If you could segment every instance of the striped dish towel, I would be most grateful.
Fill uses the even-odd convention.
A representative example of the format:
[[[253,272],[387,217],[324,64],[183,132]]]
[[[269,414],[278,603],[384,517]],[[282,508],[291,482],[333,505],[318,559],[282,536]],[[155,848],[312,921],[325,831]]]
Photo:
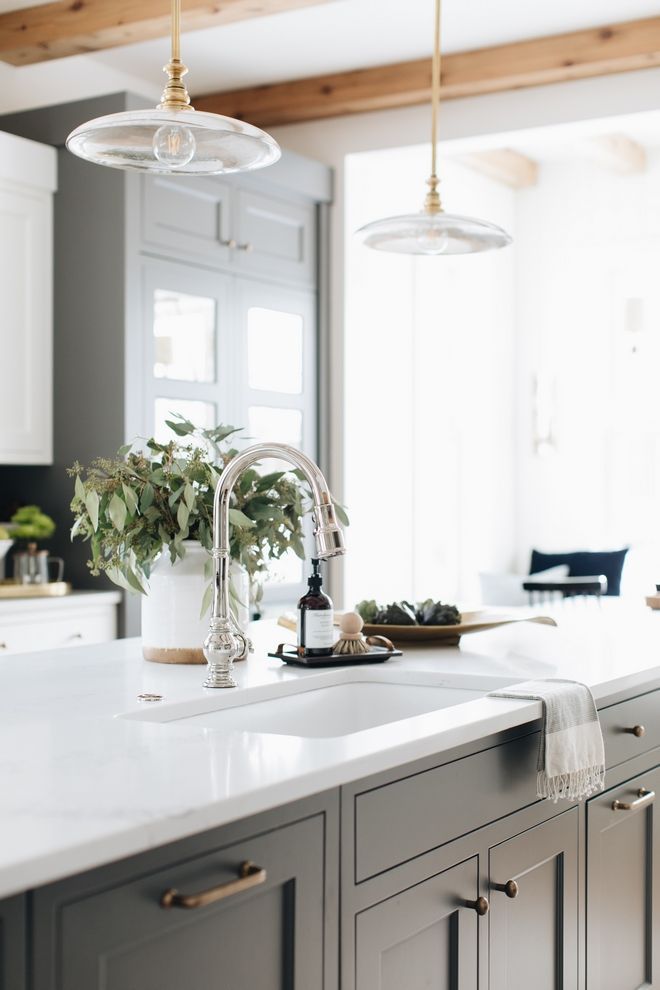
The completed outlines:
[[[491,693],[490,697],[541,701],[543,710],[537,777],[537,797],[556,802],[560,797],[571,801],[581,800],[604,788],[605,764],[603,739],[596,707],[590,689],[582,683],[561,679],[529,680]]]

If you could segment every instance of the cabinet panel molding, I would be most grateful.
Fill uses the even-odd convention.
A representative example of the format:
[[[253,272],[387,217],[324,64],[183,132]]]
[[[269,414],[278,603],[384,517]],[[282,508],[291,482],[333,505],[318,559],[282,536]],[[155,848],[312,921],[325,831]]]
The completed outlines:
[[[490,898],[490,990],[525,990],[532,986],[537,990],[578,990],[578,877],[579,813],[576,807],[491,848],[489,856]]]
[[[646,792],[660,793],[660,768],[638,776],[590,800],[587,805],[587,990],[634,990],[660,987],[660,856],[657,819],[659,809]],[[631,807],[615,807],[615,802]]]

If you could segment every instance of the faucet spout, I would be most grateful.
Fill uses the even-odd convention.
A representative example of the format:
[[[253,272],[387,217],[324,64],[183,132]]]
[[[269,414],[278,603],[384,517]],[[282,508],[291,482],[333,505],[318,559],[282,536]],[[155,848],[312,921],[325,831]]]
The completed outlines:
[[[214,499],[213,530],[213,561],[214,565],[212,609],[209,632],[204,644],[204,652],[208,665],[208,674],[203,686],[211,688],[236,687],[232,672],[233,660],[245,658],[251,648],[246,632],[238,627],[231,613],[229,601],[229,518],[230,498],[237,480],[244,470],[256,461],[268,457],[286,460],[300,470],[310,486],[313,504],[314,531],[317,558],[326,559],[345,553],[343,537],[337,521],[328,485],[322,472],[312,460],[294,447],[277,443],[262,443],[253,445],[234,457],[225,468],[217,484]]]

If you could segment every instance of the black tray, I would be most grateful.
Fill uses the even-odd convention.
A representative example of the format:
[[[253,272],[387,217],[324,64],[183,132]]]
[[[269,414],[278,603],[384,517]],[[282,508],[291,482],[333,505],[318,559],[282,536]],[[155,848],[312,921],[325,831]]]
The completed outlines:
[[[286,663],[307,667],[330,667],[348,665],[355,665],[375,663],[381,663],[392,657],[402,656],[402,651],[395,649],[390,650],[384,647],[371,646],[368,653],[355,655],[335,654],[324,656],[302,656],[298,654],[294,646],[282,647],[276,652],[269,652],[267,656],[279,659]]]

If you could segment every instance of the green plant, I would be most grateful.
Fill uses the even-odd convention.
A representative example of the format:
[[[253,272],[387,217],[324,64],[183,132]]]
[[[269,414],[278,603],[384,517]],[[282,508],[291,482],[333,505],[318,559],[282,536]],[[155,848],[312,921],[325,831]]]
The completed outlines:
[[[11,519],[11,524],[10,534],[12,538],[31,542],[50,538],[56,530],[56,523],[36,505],[28,505],[22,507],[15,512]]]
[[[104,571],[117,584],[131,591],[144,593],[151,567],[165,546],[173,563],[185,555],[185,540],[199,540],[208,551],[212,547],[213,496],[222,469],[239,451],[230,445],[238,429],[227,425],[202,430],[180,415],[167,422],[178,439],[162,444],[151,437],[141,450],[131,443],[121,448],[114,459],[98,458],[87,468],[76,462],[68,472],[74,479],[74,495],[71,506],[75,519],[70,536],[90,541],[91,558],[87,564],[94,575]],[[230,550],[232,558],[245,566],[251,581],[268,570],[268,561],[280,558],[290,549],[303,559],[303,516],[310,507],[306,488],[295,471],[276,471],[265,474],[247,468],[236,483],[230,509]],[[207,607],[211,592],[208,588],[202,611]]]

